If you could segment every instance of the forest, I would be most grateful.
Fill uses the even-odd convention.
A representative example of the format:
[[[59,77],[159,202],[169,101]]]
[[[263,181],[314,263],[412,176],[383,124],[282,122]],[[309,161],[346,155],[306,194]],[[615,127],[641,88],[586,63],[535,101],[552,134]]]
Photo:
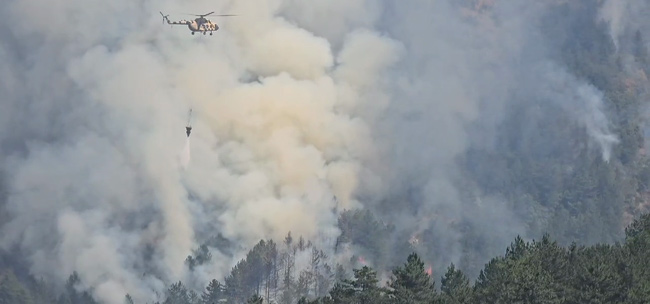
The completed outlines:
[[[650,214],[645,214],[625,228],[625,238],[623,243],[584,246],[574,243],[564,248],[546,234],[541,239],[528,242],[517,236],[503,254],[491,259],[480,272],[479,276],[472,280],[452,263],[445,272],[436,276],[429,272],[416,252],[409,254],[404,263],[394,268],[386,279],[375,269],[362,263],[353,269],[345,269],[340,265],[328,265],[322,252],[300,238],[297,242],[289,234],[282,244],[262,240],[232,269],[232,273],[222,281],[214,279],[201,291],[190,290],[180,281],[169,286],[164,301],[155,304],[271,303],[298,304],[407,303],[412,304],[513,303],[646,303],[650,297],[650,263],[647,258],[650,253]],[[74,287],[80,282],[76,274],[71,275],[62,294],[54,296],[44,283],[32,279],[22,282],[10,271],[5,271],[0,282],[0,303],[30,304],[35,303],[79,304],[97,304],[88,292],[80,292]],[[203,246],[186,260],[188,267],[192,268],[211,259],[210,251]],[[296,261],[300,256],[309,258],[309,266],[300,271],[296,271]],[[124,304],[134,304],[128,293],[124,299]],[[264,299],[277,299],[270,302]]]
[[[222,283],[214,279],[201,294],[185,289],[181,281],[169,288],[166,303],[189,303],[196,304],[219,303],[261,303],[272,295],[281,303],[315,304],[320,303],[423,303],[638,303],[646,303],[650,297],[650,266],[647,257],[650,252],[650,214],[646,214],[626,228],[624,244],[579,246],[574,243],[564,248],[547,235],[536,241],[526,242],[518,236],[506,249],[504,255],[491,259],[473,282],[452,263],[438,279],[428,273],[423,262],[416,253],[411,253],[404,264],[393,269],[389,278],[385,283],[373,268],[365,265],[348,271],[338,267],[334,270],[319,261],[323,254],[316,249],[303,248],[304,244],[293,244],[289,235],[285,242],[285,250],[279,258],[275,243],[261,241]],[[311,251],[311,268],[302,272],[294,279],[291,270],[296,253],[304,250]],[[283,288],[277,288],[280,281]]]
[[[598,18],[598,6],[589,0],[559,1],[540,18],[540,35],[530,39],[543,40],[550,59],[573,75],[568,81],[584,80],[603,94],[604,109],[617,140],[608,157],[592,143],[589,127],[580,123],[559,104],[547,101],[555,95],[544,95],[526,86],[511,91],[492,146],[474,143],[453,161],[458,169],[454,182],[461,190],[459,201],[470,202],[460,213],[469,215],[480,203],[477,197],[490,197],[506,203],[521,231],[491,230],[494,222],[476,220],[471,216],[422,218],[424,229],[407,229],[401,226],[396,209],[418,215],[426,203],[419,180],[406,180],[405,190],[362,209],[339,210],[337,226],[341,233],[331,244],[316,243],[288,231],[284,240],[261,239],[231,270],[227,276],[196,283],[179,281],[168,286],[162,301],[148,304],[274,303],[279,304],[380,303],[648,303],[650,298],[650,156],[647,152],[650,57],[647,34],[640,28],[627,29],[615,38],[611,36],[608,23]],[[28,263],[19,248],[0,251],[0,303],[27,304],[100,304],[76,272],[70,273],[67,281],[55,284],[30,274]],[[197,273],[220,256],[232,257],[239,247],[216,230],[184,261],[188,271]],[[450,248],[448,230],[460,234],[456,245]],[[481,125],[469,126],[472,136],[481,136]],[[124,304],[143,304],[125,294]],[[7,221],[9,216],[2,209],[0,221]],[[473,7],[480,1],[458,1]],[[0,178],[0,190],[4,190],[2,183],[10,176]],[[511,244],[503,249],[504,239]]]

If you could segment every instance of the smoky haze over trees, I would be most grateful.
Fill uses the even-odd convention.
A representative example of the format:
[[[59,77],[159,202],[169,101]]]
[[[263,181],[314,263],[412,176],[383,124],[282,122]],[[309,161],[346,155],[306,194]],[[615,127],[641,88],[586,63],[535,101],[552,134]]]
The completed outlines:
[[[532,285],[538,301],[601,299],[605,303],[641,303],[646,298],[644,265],[646,220],[632,222],[648,211],[650,170],[646,153],[650,23],[647,19],[650,6],[641,0],[621,1],[454,1],[314,0],[190,2],[12,0],[0,9],[0,249],[0,299],[17,303],[205,303],[224,298],[238,303],[274,300],[278,303],[373,301],[474,303],[524,300],[515,297]],[[187,28],[161,25],[158,10],[174,19],[187,18],[179,12],[204,13],[212,11],[240,16],[215,20],[222,28],[213,36],[191,36]],[[190,106],[194,114],[190,148],[184,130]],[[604,284],[590,294],[580,290],[581,284]],[[504,281],[521,281],[516,290],[503,291]]]

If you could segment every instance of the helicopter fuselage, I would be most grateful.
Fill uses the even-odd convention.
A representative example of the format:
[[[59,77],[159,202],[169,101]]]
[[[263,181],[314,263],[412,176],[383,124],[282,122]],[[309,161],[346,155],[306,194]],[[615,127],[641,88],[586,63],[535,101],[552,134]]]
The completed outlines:
[[[173,25],[187,25],[188,29],[194,34],[196,32],[201,32],[204,34],[208,32],[212,35],[212,32],[219,30],[219,26],[215,23],[214,23],[207,19],[203,18],[197,18],[193,20],[189,20],[171,21],[165,18],[168,24]]]
[[[188,28],[193,32],[211,32],[216,31],[220,28],[216,24],[204,18],[196,18],[196,19],[192,21],[188,24]]]

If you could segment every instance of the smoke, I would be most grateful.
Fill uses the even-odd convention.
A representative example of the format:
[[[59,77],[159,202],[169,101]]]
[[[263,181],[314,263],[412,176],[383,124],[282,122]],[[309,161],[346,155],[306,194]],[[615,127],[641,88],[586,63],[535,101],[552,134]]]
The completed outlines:
[[[484,183],[477,177],[471,176],[460,161],[469,150],[497,151],[499,126],[504,117],[518,108],[535,108],[545,104],[556,104],[534,121],[540,124],[549,124],[559,116],[567,116],[584,127],[606,161],[610,160],[612,147],[619,141],[610,129],[603,105],[603,96],[599,90],[563,69],[556,67],[554,43],[543,35],[542,21],[559,17],[548,16],[555,3],[519,3],[515,1],[485,1],[467,6],[453,1],[437,1],[408,5],[396,4],[387,8],[383,19],[391,20],[390,25],[378,26],[404,43],[406,55],[391,75],[390,90],[392,98],[382,118],[372,122],[376,145],[381,151],[380,162],[368,164],[380,180],[364,177],[360,192],[366,195],[373,208],[395,223],[400,233],[396,233],[395,244],[402,244],[405,237],[418,236],[420,240],[417,250],[423,253],[435,266],[434,272],[441,272],[451,261],[475,275],[483,265],[467,260],[467,254],[481,260],[503,253],[502,249],[517,235],[533,238],[546,231],[531,226],[526,220],[534,211],[500,195],[482,193],[473,183]],[[529,136],[524,135],[530,149],[570,144],[557,142],[552,136],[533,131]],[[521,130],[502,130],[508,134],[502,137],[518,137]],[[393,262],[404,260],[401,251]],[[477,243],[484,244],[478,250]]]
[[[604,3],[599,11],[599,19],[609,22],[609,33],[613,40],[617,49],[619,44],[619,38],[622,33],[624,29],[624,19],[626,16],[627,9],[629,1],[623,0],[605,0]]]
[[[190,140],[189,135],[186,140],[180,155],[179,154],[179,158],[182,168],[185,169],[187,168],[191,159]]]
[[[32,265],[31,273],[61,282],[74,270],[102,303],[121,303],[127,291],[138,301],[154,301],[170,282],[189,279],[184,259],[209,234],[219,232],[246,248],[262,238],[281,238],[289,231],[329,246],[338,234],[334,209],[361,206],[353,195],[362,165],[359,161],[373,150],[367,123],[355,113],[363,112],[362,106],[381,94],[381,73],[398,59],[399,43],[370,29],[338,32],[342,50],[334,54],[329,41],[276,15],[282,1],[258,3],[233,2],[209,9],[238,13],[240,17],[219,21],[223,29],[209,39],[189,35],[187,28],[160,26],[156,11],[180,11],[172,2],[153,5],[145,1],[112,3],[15,1],[9,4],[3,26],[3,62],[14,63],[4,68],[3,113],[11,113],[4,126],[35,122],[24,130],[1,134],[11,190],[5,206],[12,218],[3,227],[2,245],[7,249],[19,245]],[[201,268],[202,277],[218,278],[243,255],[241,251],[229,259],[219,259],[207,269]],[[190,141],[183,133],[185,110],[189,104],[201,117],[194,125],[192,161],[189,156]],[[12,26],[24,18],[39,20],[33,27]],[[14,37],[29,35],[32,41],[18,42]],[[40,12],[57,12],[45,17]],[[112,19],[111,26],[99,26]],[[242,80],[252,75],[255,81]],[[368,47],[375,51],[367,57]]]
[[[517,234],[527,233],[511,201],[463,189],[464,176],[456,160],[473,146],[494,147],[498,124],[513,101],[513,90],[534,87],[529,96],[547,93],[549,99],[575,101],[567,105],[601,148],[606,160],[616,139],[608,128],[599,91],[563,71],[533,72],[528,69],[548,61],[536,22],[549,4],[520,4],[515,1],[485,2],[483,6],[462,7],[454,1],[399,3],[392,1],[224,1],[220,4],[197,0],[184,4],[168,1],[63,1],[13,0],[0,13],[0,60],[4,63],[0,70],[2,166],[7,175],[9,194],[4,206],[12,219],[3,225],[0,245],[7,249],[18,246],[29,260],[33,274],[62,282],[74,270],[103,303],[121,303],[126,292],[139,302],[159,300],[167,285],[178,280],[196,283],[199,289],[211,278],[221,278],[259,239],[282,239],[288,231],[312,240],[317,247],[330,249],[338,234],[336,209],[372,208],[407,234],[435,231],[425,242],[445,245],[445,253],[435,252],[437,268],[460,260],[466,233],[457,223],[465,223],[490,243],[480,257],[493,256]],[[236,13],[239,17],[215,18],[221,29],[212,36],[191,35],[186,27],[161,26],[158,10],[174,19],[184,18],[178,11]],[[213,262],[190,274],[183,262],[193,248],[218,232],[244,249],[231,256],[215,251]],[[186,109],[190,106],[199,116],[193,123],[191,161],[190,142],[184,132]]]
[[[597,143],[602,152],[602,157],[604,161],[609,162],[613,145],[619,142],[618,137],[609,130],[609,123],[603,111],[603,94],[593,86],[585,83],[582,83],[575,77],[569,74],[564,70],[552,64],[543,64],[535,71],[544,81],[540,83],[543,84],[531,89],[539,89],[533,94],[554,103],[564,109],[585,127],[590,138]]]
[[[608,24],[609,30],[609,34],[614,43],[617,50],[621,47],[621,43],[624,36],[634,32],[640,29],[647,39],[647,33],[650,28],[650,23],[647,22],[647,15],[650,10],[650,6],[647,1],[639,0],[604,0],[598,11],[598,18]]]

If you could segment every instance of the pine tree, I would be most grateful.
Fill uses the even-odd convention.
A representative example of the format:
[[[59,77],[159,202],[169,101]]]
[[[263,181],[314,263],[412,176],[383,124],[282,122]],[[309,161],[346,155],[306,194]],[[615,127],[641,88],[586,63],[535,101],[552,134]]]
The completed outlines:
[[[407,263],[402,267],[396,268],[393,272],[394,279],[388,284],[393,290],[390,292],[393,303],[408,303],[412,304],[423,303],[431,303],[435,298],[436,294],[434,288],[434,283],[424,269],[424,264],[416,253],[413,253],[408,256]]]
[[[239,302],[244,301],[247,290],[244,279],[244,275],[246,266],[247,266],[244,260],[240,260],[232,269],[231,274],[227,276],[224,280],[224,285],[223,292],[226,298],[231,301],[239,303]]]
[[[76,289],[77,286],[81,284],[81,280],[76,270],[69,278],[66,283],[65,290],[59,297],[57,303],[62,304],[94,304],[96,303],[92,297],[87,291],[79,292]]]
[[[262,304],[263,302],[263,298],[257,294],[255,294],[248,299],[246,303],[249,304]]]
[[[650,261],[648,257],[650,253],[650,212],[633,221],[631,225],[626,228],[626,239],[624,247],[631,270],[630,287],[628,298],[629,303],[645,303],[650,297]]]
[[[335,283],[334,288],[331,290],[328,298],[323,301],[326,303],[347,303],[370,304],[376,304],[385,303],[386,298],[385,297],[386,289],[378,286],[378,281],[376,272],[368,266],[364,266],[360,269],[354,269],[354,280],[350,280],[346,279],[342,281]]]
[[[185,286],[179,280],[179,282],[172,284],[170,288],[167,291],[167,295],[166,300],[162,304],[185,304],[190,303],[189,294]]]
[[[126,294],[124,303],[127,304],[134,304],[134,302],[132,298],[129,294]]]
[[[203,293],[201,297],[202,304],[216,304],[220,300],[224,298],[223,287],[220,282],[215,279],[213,279],[208,285]]]
[[[197,292],[193,290],[190,290],[188,294],[188,303],[191,304],[202,304],[201,302],[201,298]]]
[[[463,304],[470,303],[472,296],[472,289],[469,280],[460,270],[456,269],[453,263],[448,267],[447,271],[441,280],[441,291],[444,295],[445,303]]]
[[[295,263],[295,259],[296,249],[293,245],[293,238],[290,231],[284,241],[286,251],[283,256],[284,267],[283,282],[283,291],[280,300],[280,304],[289,304],[293,302],[295,294],[295,291],[293,275]]]

